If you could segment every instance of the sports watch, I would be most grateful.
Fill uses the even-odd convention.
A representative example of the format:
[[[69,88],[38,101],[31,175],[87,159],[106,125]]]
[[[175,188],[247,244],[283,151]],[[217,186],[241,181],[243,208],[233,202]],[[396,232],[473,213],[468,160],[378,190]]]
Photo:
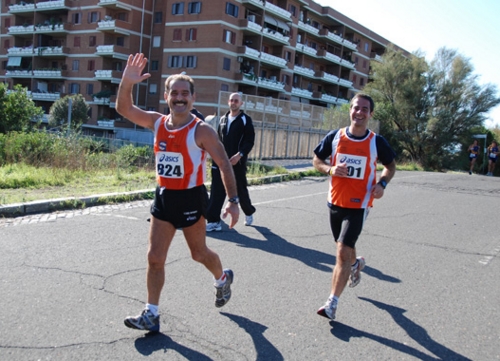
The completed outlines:
[[[244,157],[244,153],[243,152],[239,152],[240,157]]]
[[[387,182],[385,180],[381,180],[377,183],[379,184],[385,189],[387,185]]]
[[[235,196],[237,197],[232,197],[228,199],[228,202],[235,204],[239,204],[239,197]]]

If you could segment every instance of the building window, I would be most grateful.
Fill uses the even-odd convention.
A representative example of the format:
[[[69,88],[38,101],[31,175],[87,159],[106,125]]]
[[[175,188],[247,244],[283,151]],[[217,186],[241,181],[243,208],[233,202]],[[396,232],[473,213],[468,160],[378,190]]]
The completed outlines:
[[[115,18],[118,20],[123,21],[128,21],[128,13],[124,12],[121,12],[117,14]]]
[[[291,52],[287,51],[285,51],[285,60],[288,62],[292,61],[291,60]]]
[[[158,71],[159,69],[159,61],[155,60],[154,60],[152,61],[151,62],[151,71]]]
[[[74,71],[78,71],[79,69],[79,60],[73,60],[72,65],[72,70]]]
[[[73,24],[81,24],[81,13],[74,13],[72,17],[73,19]]]
[[[195,41],[196,39],[197,33],[197,29],[195,28],[190,28],[186,30],[186,41]]]
[[[10,18],[6,18],[4,21],[4,26],[7,30],[11,25],[11,22]]]
[[[360,86],[364,86],[364,78],[360,78]]]
[[[99,21],[99,17],[100,13],[98,12],[90,12],[88,15],[88,22],[91,23],[95,23]]]
[[[171,68],[180,68],[182,65],[182,57],[180,56],[169,56],[168,61],[168,67]]]
[[[118,71],[122,71],[123,67],[123,63],[121,62],[113,62],[112,67],[112,69]]]
[[[8,39],[7,38],[4,42],[4,49],[9,49],[10,47],[10,40]]]
[[[153,47],[160,47],[161,41],[161,37],[159,36],[154,36],[153,39]]]
[[[289,11],[292,15],[292,16],[296,17],[296,6],[291,4],[289,6]]]
[[[235,44],[235,38],[236,34],[231,31],[227,30],[223,30],[223,41],[227,43],[234,44]]]
[[[229,71],[230,69],[231,62],[230,58],[223,58],[223,70],[225,70]]]
[[[157,94],[157,84],[149,84],[149,94]]]
[[[365,59],[363,62],[363,69],[366,69],[367,65],[367,61]]]
[[[80,92],[80,84],[76,83],[71,83],[70,86],[70,93],[73,94],[79,94]]]
[[[282,82],[286,85],[289,85],[290,79],[289,75],[283,74],[282,78]]]
[[[185,63],[186,68],[196,68],[197,62],[197,57],[195,56],[186,56],[186,65]]]
[[[125,37],[117,37],[116,40],[116,45],[121,46],[123,47],[125,44],[124,45],[125,41]]]
[[[221,91],[225,91],[225,92],[229,91],[229,87],[228,84],[221,84]]]
[[[89,36],[89,46],[92,47],[96,46],[96,36]]]
[[[353,75],[352,82],[355,83],[356,83],[357,79],[357,76],[355,75]]]
[[[197,14],[201,13],[201,2],[197,1],[199,2],[189,2],[188,5],[188,13],[191,14]]]
[[[87,96],[88,95],[92,95],[94,93],[93,90],[93,84],[87,84],[86,89]]]
[[[173,41],[182,41],[182,29],[178,28],[176,29],[174,29],[173,34]]]
[[[154,22],[155,24],[159,24],[163,22],[162,17],[162,12],[155,12],[154,15]]]
[[[302,42],[302,35],[301,34],[297,34],[297,43],[301,44]]]
[[[365,42],[365,49],[364,47],[365,52],[368,52],[369,50],[369,43],[367,42]]]
[[[357,65],[359,60],[359,59],[356,55],[354,63]]]
[[[184,11],[184,2],[177,2],[179,3],[174,3],[172,6],[172,15],[182,15]]]
[[[230,15],[237,18],[238,16],[239,7],[231,3],[227,2],[226,5],[226,14]]]
[[[77,35],[74,39],[74,47],[80,47],[81,42],[81,38],[78,36]]]
[[[87,70],[89,71],[93,71],[95,68],[95,60],[89,60],[88,63]]]

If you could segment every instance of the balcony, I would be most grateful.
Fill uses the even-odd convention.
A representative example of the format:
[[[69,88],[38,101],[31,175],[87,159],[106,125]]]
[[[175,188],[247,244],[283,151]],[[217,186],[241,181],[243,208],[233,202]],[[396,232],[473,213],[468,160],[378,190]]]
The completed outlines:
[[[343,39],[343,45],[351,49],[352,50],[357,50],[357,44],[353,43],[350,41],[346,39]]]
[[[331,62],[338,64],[342,64],[342,59],[338,56],[327,51],[323,49],[318,52],[318,57],[321,57]]]
[[[44,91],[34,91],[30,94],[33,100],[42,101],[54,101],[59,100],[61,96],[59,92],[51,93]]]
[[[119,84],[121,79],[121,74],[118,74],[118,72],[114,72],[111,70],[99,70],[95,71],[95,77],[97,80],[106,81],[110,81],[115,84]]]
[[[312,56],[316,57],[317,53],[317,50],[311,47],[299,43],[297,44],[296,45],[296,50]]]
[[[326,82],[328,82],[336,84],[339,82],[339,78],[336,76],[325,72],[321,72],[319,76],[316,77]]]
[[[339,85],[349,88],[351,88],[353,83],[353,82],[350,81],[345,79],[339,79]]]
[[[301,29],[305,31],[314,35],[319,36],[319,34],[320,30],[314,27],[299,20],[298,25],[299,29]]]
[[[280,32],[273,30],[272,30],[268,28],[264,28],[264,30],[262,31],[264,35],[265,36],[274,40],[276,40],[281,43],[285,45],[290,45],[289,42],[290,37],[282,35]]]
[[[97,5],[103,7],[105,7],[115,9],[122,9],[130,11],[131,10],[131,6],[128,5],[121,1],[113,0],[100,0]]]
[[[8,70],[6,71],[6,75],[7,77],[18,78],[32,78],[33,76],[33,72],[30,70]]]
[[[14,47],[8,48],[8,55],[11,56],[32,56],[34,53],[33,47],[31,46],[29,47]]]
[[[271,79],[263,78],[258,78],[258,84],[259,86],[278,91],[284,91],[284,88],[286,86],[282,83],[277,81],[275,78]]]
[[[69,32],[65,29],[63,24],[45,24],[41,25],[41,24],[35,26],[35,30],[37,33],[48,34],[57,34],[66,33]]]
[[[338,44],[342,45],[344,40],[340,35],[333,33],[332,33],[327,29],[321,29],[319,34],[322,36],[324,36],[328,39]]]
[[[237,76],[236,80],[243,83],[248,85],[257,86],[257,83],[258,79],[254,74],[244,73],[240,73],[242,74],[237,74]]]
[[[348,60],[344,59],[342,59],[340,64],[343,66],[347,67],[348,68],[353,69],[355,68],[355,64]]]
[[[315,73],[315,71],[311,69],[303,67],[298,65],[294,65],[293,71],[298,74],[301,75],[311,78],[313,78]]]
[[[273,65],[283,68],[286,67],[287,62],[285,59],[263,52],[260,53],[260,58],[262,62]]]
[[[379,62],[383,62],[382,56],[377,54],[376,54],[371,58],[374,60]]]
[[[24,3],[25,4],[21,4],[9,5],[9,12],[13,14],[18,13],[29,12],[33,12],[35,8],[33,2],[32,4],[28,4]]]
[[[117,20],[102,20],[97,23],[97,30],[105,32],[109,32],[116,33],[129,36],[130,32],[127,28],[131,27],[130,26],[129,24],[123,21]]]
[[[317,92],[313,92],[313,97],[321,100],[328,103],[337,104],[337,99],[336,97],[329,94]]]
[[[48,56],[46,57],[55,56],[67,56],[68,50],[68,48],[58,47],[38,47],[34,49],[34,54],[40,56]]]
[[[93,97],[93,100],[95,104],[104,105],[109,105],[110,103],[110,97],[102,97],[104,98],[98,97]]]
[[[97,124],[99,127],[110,128],[114,128],[115,119],[103,119],[101,120],[97,120]]]
[[[313,92],[305,89],[298,88],[292,87],[292,95],[299,96],[299,97],[312,98],[312,96]]]
[[[113,45],[100,45],[96,47],[96,55],[106,57],[110,57],[123,60],[127,60],[129,54],[121,53],[117,51],[121,49],[121,47]]]
[[[57,69],[38,69],[33,71],[33,76],[37,78],[53,78],[62,79],[62,71]]]
[[[31,35],[35,30],[35,29],[34,25],[28,25],[26,26],[10,26],[8,29],[8,34],[11,35],[18,35],[31,36]]]
[[[280,7],[270,3],[266,1],[258,0],[243,0],[243,4],[249,4],[253,5],[258,8],[263,9],[267,12],[280,17],[286,20],[291,20],[291,13],[284,9]]]
[[[262,30],[262,26],[248,19],[246,19],[246,27],[250,29],[260,33]]]
[[[69,10],[69,7],[65,5],[65,0],[50,0],[52,1],[38,2],[37,1],[36,7],[37,11],[60,10]]]

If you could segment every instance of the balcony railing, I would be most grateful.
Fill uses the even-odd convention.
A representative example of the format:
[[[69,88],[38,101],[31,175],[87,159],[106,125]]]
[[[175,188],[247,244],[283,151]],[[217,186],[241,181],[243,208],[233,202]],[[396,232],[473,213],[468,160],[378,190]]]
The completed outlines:
[[[93,97],[93,99],[96,104],[100,104],[107,105],[110,103],[110,97],[102,97],[104,98],[97,97]]]
[[[265,53],[266,52],[261,52],[260,55],[261,61],[265,61],[264,62],[273,64],[281,67],[285,67],[287,62],[285,59],[269,54]]]
[[[268,28],[264,28],[263,33],[267,36],[275,39],[281,42],[283,42],[287,44],[289,44],[289,40],[290,38],[289,36],[285,36],[278,32],[270,29]]]
[[[297,44],[296,45],[296,50],[306,53],[310,55],[315,56],[317,55],[317,50],[313,48],[306,45],[300,44],[301,43]]]
[[[300,74],[300,75],[304,75],[310,77],[314,77],[315,71],[311,69],[303,67],[298,65],[294,65],[294,72]]]
[[[61,78],[62,76],[62,71],[60,70],[38,69],[33,71],[33,75],[36,77],[51,78]]]
[[[6,72],[6,76],[11,77],[30,77],[30,79],[33,75],[33,72],[30,70],[7,70]]]
[[[34,51],[32,46],[28,47],[14,47],[8,48],[8,55],[25,56],[29,56],[33,55]]]
[[[59,99],[60,99],[61,96],[59,92],[49,93],[49,92],[33,91],[31,94],[31,96],[33,100],[46,101],[55,101]]]
[[[250,3],[262,9],[264,8],[266,12],[268,12],[283,18],[289,21],[291,17],[291,13],[284,9],[269,2],[260,0],[243,0],[243,3]]]
[[[259,86],[260,86],[272,89],[279,91],[283,91],[285,86],[283,83],[276,81],[278,80],[272,79],[262,78],[258,78],[258,82]]]
[[[341,85],[349,88],[352,87],[353,82],[350,81],[345,79],[339,79],[339,84]]]
[[[312,26],[301,21],[299,21],[298,24],[299,28],[304,30],[315,35],[319,35],[319,29],[316,28]]]
[[[337,76],[324,72],[320,78],[325,81],[327,81],[333,83],[337,83],[339,82],[339,78]]]
[[[11,34],[21,34],[32,33],[36,30],[35,29],[34,25],[29,25],[25,26],[10,26],[8,29],[8,33]]]
[[[353,43],[350,41],[346,39],[343,40],[343,45],[344,45],[349,48],[353,50],[356,50],[357,48],[357,44]]]
[[[298,96],[302,97],[311,98],[313,93],[314,92],[304,89],[292,87],[292,94]]]

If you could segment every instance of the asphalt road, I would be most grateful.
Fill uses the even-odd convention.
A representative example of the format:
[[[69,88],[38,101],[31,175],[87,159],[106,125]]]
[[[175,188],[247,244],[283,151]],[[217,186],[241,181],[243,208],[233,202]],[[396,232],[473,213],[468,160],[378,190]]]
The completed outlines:
[[[215,309],[213,282],[210,273],[191,259],[181,232],[176,235],[167,260],[167,280],[162,294],[161,311],[161,333],[152,336],[123,326],[124,317],[139,313],[145,301],[145,275],[149,201],[38,215],[0,222],[0,360],[271,360],[500,360],[500,240],[498,229],[500,190],[500,179],[492,177],[416,172],[398,172],[388,187],[384,198],[375,202],[358,245],[358,253],[368,261],[360,285],[353,289],[347,288],[340,300],[336,321],[331,322],[315,313],[328,297],[335,249],[329,227],[326,203],[327,178],[311,178],[300,181],[251,187],[251,197],[257,208],[254,227],[245,227],[241,221],[235,229],[209,234],[208,243],[221,257],[224,267],[232,268],[235,274],[232,300],[221,309]]]

